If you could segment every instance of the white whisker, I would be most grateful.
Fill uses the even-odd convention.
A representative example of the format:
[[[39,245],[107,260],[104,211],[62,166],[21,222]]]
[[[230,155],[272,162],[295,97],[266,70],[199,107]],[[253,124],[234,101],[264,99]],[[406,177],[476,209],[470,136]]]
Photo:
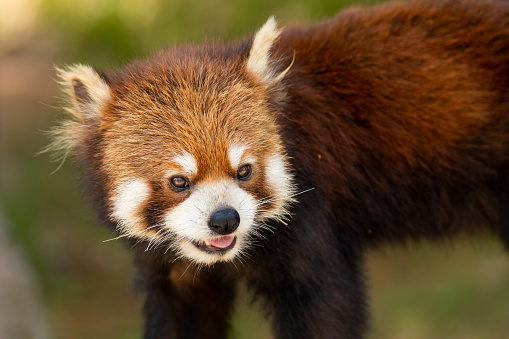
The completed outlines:
[[[127,234],[122,234],[118,236],[113,238],[104,240],[102,241],[103,243],[117,240],[123,238],[130,236]]]
[[[184,271],[181,275],[177,280],[180,280],[185,274],[192,264],[192,262],[191,262]]]

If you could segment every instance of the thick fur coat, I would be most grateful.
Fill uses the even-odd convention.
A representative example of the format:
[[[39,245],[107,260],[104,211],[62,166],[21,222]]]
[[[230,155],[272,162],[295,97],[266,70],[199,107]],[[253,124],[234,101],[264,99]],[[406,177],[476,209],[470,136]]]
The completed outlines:
[[[149,59],[137,61],[117,71],[98,72],[88,66],[76,65],[59,70],[63,88],[70,100],[71,118],[56,130],[53,149],[73,153],[83,168],[83,181],[100,221],[112,227],[133,246],[138,270],[137,288],[145,293],[145,338],[225,338],[237,281],[241,280],[266,303],[277,339],[318,338],[363,339],[368,322],[363,274],[363,255],[368,248],[411,240],[447,238],[488,228],[509,247],[509,2],[491,0],[424,0],[388,3],[370,8],[350,8],[332,19],[309,26],[296,26],[279,29],[271,18],[255,36],[237,43],[179,47],[166,50]]]

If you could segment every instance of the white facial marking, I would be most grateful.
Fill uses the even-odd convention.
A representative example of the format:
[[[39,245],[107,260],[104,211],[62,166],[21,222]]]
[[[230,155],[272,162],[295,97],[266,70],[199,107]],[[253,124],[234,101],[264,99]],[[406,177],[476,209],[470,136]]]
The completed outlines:
[[[282,183],[282,188],[286,188],[289,177],[287,165],[286,165],[281,156],[275,155],[268,158],[266,166],[266,176],[270,178],[270,182]]]
[[[246,237],[251,233],[257,206],[256,200],[248,193],[239,187],[234,180],[225,180],[220,182],[208,183],[202,183],[195,186],[193,191],[187,199],[165,214],[165,223],[169,230],[176,234],[177,246],[181,255],[200,263],[211,264],[215,262],[231,260],[247,246]],[[191,241],[197,242],[219,237],[207,226],[211,213],[221,207],[232,207],[239,213],[240,223],[234,234],[237,238],[235,247],[223,254],[209,254],[197,248]]]
[[[289,169],[288,165],[285,161],[283,155],[275,155],[267,159],[265,176],[274,193],[274,201],[276,208],[267,212],[262,216],[270,218],[276,218],[280,215],[284,215],[288,204],[295,201],[292,196],[295,194],[295,188],[292,181],[293,177]]]
[[[129,236],[136,236],[142,238],[148,236],[143,232],[142,217],[140,214],[142,207],[149,197],[150,193],[150,187],[143,179],[128,179],[119,185],[115,190],[115,194],[112,198],[112,216],[117,223],[121,232],[125,232]]]
[[[277,27],[277,23],[272,16],[255,35],[246,66],[248,71],[264,83],[269,83],[273,80],[274,76],[272,69],[271,69],[269,60],[270,54],[270,50],[274,42],[279,36],[281,32]]]
[[[233,169],[237,169],[241,163],[242,157],[246,149],[246,146],[242,145],[237,145],[235,144],[230,146],[229,151],[229,158],[230,164]]]
[[[194,175],[196,174],[198,169],[197,166],[197,162],[194,156],[191,154],[187,152],[183,152],[177,156],[172,159],[174,162],[181,166],[186,173],[190,175]]]

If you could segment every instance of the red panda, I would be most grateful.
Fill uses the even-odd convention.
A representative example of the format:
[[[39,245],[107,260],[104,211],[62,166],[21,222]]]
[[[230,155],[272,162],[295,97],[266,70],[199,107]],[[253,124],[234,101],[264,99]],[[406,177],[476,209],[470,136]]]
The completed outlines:
[[[279,28],[272,18],[251,38],[227,44],[215,43],[171,48],[117,70],[101,72],[80,64],[59,69],[62,88],[69,99],[70,118],[57,128],[51,150],[73,154],[83,169],[83,183],[100,221],[118,232],[133,247],[138,271],[137,287],[145,293],[145,338],[226,338],[236,282],[242,280],[258,296],[264,299],[272,318],[275,338],[364,338],[368,322],[363,274],[363,254],[371,247],[417,239],[439,239],[489,228],[509,247],[509,2],[485,0],[392,2],[370,8],[352,8],[316,25]]]

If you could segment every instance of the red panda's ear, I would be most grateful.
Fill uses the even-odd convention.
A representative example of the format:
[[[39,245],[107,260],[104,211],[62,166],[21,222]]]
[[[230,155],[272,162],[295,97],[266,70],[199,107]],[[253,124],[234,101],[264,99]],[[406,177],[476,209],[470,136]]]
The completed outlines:
[[[96,120],[100,118],[102,114],[102,109],[109,100],[111,96],[109,86],[93,68],[89,66],[78,64],[56,69],[59,77],[59,82],[64,92],[68,96],[69,104],[68,111],[74,115],[79,121],[84,122],[88,120]]]
[[[247,71],[259,81],[259,82],[270,85],[278,82],[282,79],[289,69],[289,67],[281,73],[277,74],[274,69],[274,60],[270,60],[271,55],[270,52],[273,45],[281,33],[281,29],[277,29],[277,23],[272,16],[255,35],[253,41],[249,56],[246,63]]]
[[[50,152],[58,159],[65,159],[67,155],[78,147],[88,131],[83,127],[92,125],[91,123],[96,122],[102,119],[104,107],[111,97],[111,92],[107,82],[91,67],[77,64],[62,68],[57,68],[57,72],[59,77],[59,82],[66,98],[67,104],[66,110],[72,115],[74,119],[65,119],[49,133],[52,138],[51,144],[44,148],[41,152]]]

